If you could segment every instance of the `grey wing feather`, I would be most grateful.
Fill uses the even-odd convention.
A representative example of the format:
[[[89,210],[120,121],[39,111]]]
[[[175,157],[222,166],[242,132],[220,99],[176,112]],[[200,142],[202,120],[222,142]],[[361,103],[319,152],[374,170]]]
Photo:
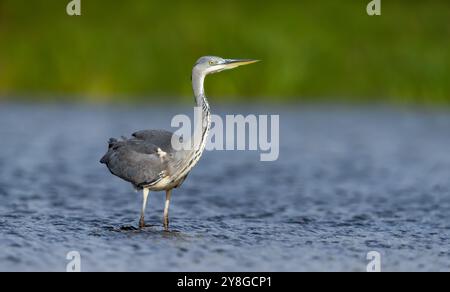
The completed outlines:
[[[106,164],[111,173],[133,184],[137,187],[140,187],[144,185],[150,185],[157,182],[164,177],[169,175],[168,158],[167,156],[161,156],[160,150],[163,148],[145,140],[137,139],[132,139],[120,141],[113,139],[109,140],[109,149],[105,156],[101,159],[101,163]]]
[[[182,142],[182,138],[170,132],[162,130],[146,130],[132,134],[133,138],[129,139],[123,138],[119,140],[112,138],[109,141],[109,147],[108,151],[100,161],[102,164],[106,164],[111,173],[127,181],[132,183],[135,187],[140,188],[153,185],[165,177],[170,177],[176,169],[180,168],[180,164],[187,155],[187,151],[175,151],[172,146],[172,138],[175,138]]]
[[[143,130],[145,131],[140,131],[133,134],[131,135],[137,139],[143,140],[158,146],[159,147],[165,152],[167,153],[171,153],[175,152],[172,146],[172,140],[173,138],[177,139],[181,142],[182,142],[182,138],[168,131],[162,130]]]

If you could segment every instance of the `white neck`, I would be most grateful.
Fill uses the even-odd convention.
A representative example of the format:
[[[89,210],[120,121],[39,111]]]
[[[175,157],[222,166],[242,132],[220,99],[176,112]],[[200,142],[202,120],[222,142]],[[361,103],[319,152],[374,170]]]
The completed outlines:
[[[194,151],[198,150],[203,152],[204,148],[206,144],[207,135],[209,131],[211,125],[210,108],[205,94],[204,85],[205,78],[206,76],[204,72],[198,71],[194,67],[192,75],[192,84],[196,103],[197,107],[201,109],[200,114],[195,115],[195,122],[194,137],[192,137],[191,141],[195,141],[194,144]]]
[[[204,83],[206,75],[202,72],[197,72],[196,68],[194,68],[192,76],[192,84],[197,108],[194,115],[194,133],[190,140],[192,148],[188,153],[183,160],[184,168],[180,169],[176,176],[176,177],[180,179],[184,178],[197,163],[201,157],[206,145],[208,135],[211,125],[211,119],[210,108],[205,94]]]

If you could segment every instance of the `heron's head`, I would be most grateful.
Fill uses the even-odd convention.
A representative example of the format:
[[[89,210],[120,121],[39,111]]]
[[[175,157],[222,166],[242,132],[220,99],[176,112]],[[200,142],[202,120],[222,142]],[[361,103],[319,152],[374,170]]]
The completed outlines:
[[[216,73],[226,70],[233,69],[245,65],[252,64],[258,62],[258,60],[246,59],[224,59],[219,57],[211,56],[206,56],[200,58],[194,66],[194,70],[205,75]]]

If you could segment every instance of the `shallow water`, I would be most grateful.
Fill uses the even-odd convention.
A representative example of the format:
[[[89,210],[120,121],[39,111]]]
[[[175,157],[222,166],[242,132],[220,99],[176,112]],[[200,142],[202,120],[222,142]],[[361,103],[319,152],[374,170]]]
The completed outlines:
[[[369,251],[379,251],[382,256],[382,268],[386,271],[450,271],[450,114],[387,109],[306,107],[212,108],[217,112],[235,114],[256,112],[280,114],[281,128],[280,160],[263,164],[255,152],[207,152],[181,189],[175,191],[171,208],[172,233],[162,232],[163,193],[151,193],[146,219],[152,226],[140,231],[122,227],[137,225],[142,195],[133,191],[130,185],[111,175],[98,161],[105,151],[107,139],[147,128],[169,128],[171,116],[179,112],[190,112],[185,108],[143,107],[139,108],[121,107],[2,105],[0,111],[0,271],[66,271],[66,253],[74,250],[80,252],[82,271],[365,271],[367,263],[366,256]]]

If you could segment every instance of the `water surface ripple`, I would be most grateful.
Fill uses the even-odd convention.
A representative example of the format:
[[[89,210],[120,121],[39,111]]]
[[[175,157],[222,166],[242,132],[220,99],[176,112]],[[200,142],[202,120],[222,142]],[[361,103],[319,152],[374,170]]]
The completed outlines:
[[[189,109],[162,107],[116,107],[0,105],[0,271],[65,271],[66,254],[73,250],[81,252],[83,271],[365,271],[368,251],[380,251],[384,270],[450,271],[450,115],[444,113],[386,109],[305,107],[278,108],[259,106],[256,112],[280,114],[281,128],[280,160],[272,163],[261,163],[257,152],[207,152],[181,189],[174,191],[171,212],[173,233],[162,232],[163,192],[150,195],[147,219],[153,226],[141,231],[123,227],[137,225],[141,201],[141,193],[135,193],[129,185],[114,177],[98,161],[104,152],[108,137],[127,135],[136,130],[151,128],[169,128],[171,117],[178,112],[187,113]],[[251,113],[256,110],[248,107],[212,108],[221,114]]]

